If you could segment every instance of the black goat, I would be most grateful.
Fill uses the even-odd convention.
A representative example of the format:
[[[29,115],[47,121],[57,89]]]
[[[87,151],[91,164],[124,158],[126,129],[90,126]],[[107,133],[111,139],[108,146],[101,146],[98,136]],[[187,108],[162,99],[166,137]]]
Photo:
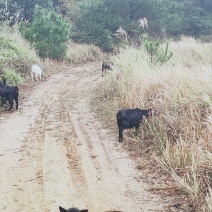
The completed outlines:
[[[60,206],[59,207],[60,212],[88,212],[88,209],[79,210],[78,208],[71,208],[67,209],[67,210]]]
[[[116,116],[117,118],[117,123],[119,131],[119,141],[122,141],[123,139],[123,130],[126,129],[135,128],[136,132],[139,128],[140,124],[144,117],[145,118],[146,118],[153,113],[152,109],[142,110],[138,108],[134,108],[136,109],[123,109],[118,112]]]
[[[0,87],[5,86],[6,86],[6,78],[2,75],[1,74],[0,83]],[[1,96],[0,94],[0,99],[3,107],[6,103],[6,99],[2,97]],[[0,90],[0,92],[1,92],[1,91]]]
[[[15,100],[16,104],[16,111],[18,108],[18,97],[19,93],[18,88],[17,86],[7,86],[6,83],[6,79],[5,77],[1,77],[2,81],[3,81],[0,85],[0,97],[2,101],[3,106],[6,102],[7,99],[8,101],[10,106],[8,110],[9,112],[13,107],[13,100]]]
[[[111,64],[112,65],[114,64],[110,62],[103,62],[102,65],[102,76],[103,78],[103,74],[105,70],[105,76],[106,74],[107,69],[108,70],[112,70]]]

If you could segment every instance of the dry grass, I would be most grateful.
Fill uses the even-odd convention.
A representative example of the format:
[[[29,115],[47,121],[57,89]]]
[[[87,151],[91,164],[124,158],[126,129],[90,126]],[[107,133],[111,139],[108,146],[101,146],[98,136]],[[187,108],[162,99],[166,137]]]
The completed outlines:
[[[192,38],[183,37],[181,41],[177,42],[170,42],[170,48],[174,54],[171,60],[162,66],[150,67],[148,61],[148,57],[142,49],[129,48],[121,51],[120,55],[113,58],[114,67],[114,71],[107,77],[103,93],[108,104],[105,109],[113,118],[118,109],[123,108],[132,108],[134,107],[145,108],[151,107],[159,109],[159,115],[143,126],[142,132],[140,138],[136,137],[136,145],[132,144],[138,156],[143,156],[138,166],[143,167],[147,164],[143,162],[145,157],[154,159],[146,165],[150,167],[155,163],[168,173],[174,182],[177,189],[188,196],[191,203],[197,211],[211,211],[212,167],[212,80],[212,59],[211,55],[212,49],[212,44],[206,44],[198,42]]]
[[[102,51],[97,47],[93,45],[82,44],[78,44],[70,42],[69,41],[68,46],[67,44],[68,48],[66,56],[66,60],[70,63],[76,64],[88,62],[93,62],[98,61],[102,59],[103,55]]]

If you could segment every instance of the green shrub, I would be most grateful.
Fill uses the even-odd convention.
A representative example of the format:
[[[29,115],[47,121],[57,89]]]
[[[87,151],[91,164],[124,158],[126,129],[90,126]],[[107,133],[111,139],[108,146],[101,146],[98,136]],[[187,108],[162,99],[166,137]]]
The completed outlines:
[[[6,78],[8,86],[9,85],[21,84],[25,82],[23,81],[25,81],[23,77],[21,77],[18,73],[17,74],[15,70],[9,69],[5,69],[3,72],[3,73]]]
[[[157,64],[158,63],[163,64],[165,63],[172,57],[173,53],[174,52],[170,52],[168,48],[169,48],[169,43],[166,43],[165,51],[160,45],[160,44],[159,40],[151,40],[148,35],[143,35],[143,46],[147,53],[149,54],[150,58],[150,64],[153,65]]]
[[[169,46],[169,45],[168,41],[166,44],[165,51],[163,48],[159,48],[157,52],[156,61],[156,63],[164,64],[165,63],[173,56],[173,52],[171,52],[168,50]]]
[[[36,6],[35,11],[34,19],[30,26],[26,28],[22,25],[21,24],[20,28],[24,35],[26,39],[27,39],[33,44],[35,48],[39,53],[40,56],[44,58],[46,57],[59,59],[64,57],[66,53],[67,48],[65,44],[69,40],[70,32],[71,28],[68,20],[64,19],[63,19],[62,15],[61,15],[55,11],[46,9],[38,6]]]
[[[29,74],[28,73],[33,63],[39,63],[40,61],[39,57],[37,55],[35,50],[30,45],[27,41],[23,39],[23,38],[19,32],[16,28],[11,29],[10,27],[6,26],[4,26],[0,32],[0,74],[3,74],[3,70],[7,69],[11,69],[16,71],[19,75],[24,77]]]

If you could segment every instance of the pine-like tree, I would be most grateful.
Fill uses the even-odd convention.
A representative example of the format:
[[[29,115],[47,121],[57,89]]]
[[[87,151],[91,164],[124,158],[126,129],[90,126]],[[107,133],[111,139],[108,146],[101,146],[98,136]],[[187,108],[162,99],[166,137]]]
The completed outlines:
[[[60,13],[59,15],[56,11],[46,9],[39,6],[36,6],[35,14],[34,17],[33,21],[29,27],[24,30],[24,34],[26,38],[27,39],[31,42],[39,53],[40,56],[43,57],[55,58],[59,59],[64,57],[66,53],[66,48],[65,43],[69,40],[70,32],[71,28],[69,23],[68,20],[64,19]]]

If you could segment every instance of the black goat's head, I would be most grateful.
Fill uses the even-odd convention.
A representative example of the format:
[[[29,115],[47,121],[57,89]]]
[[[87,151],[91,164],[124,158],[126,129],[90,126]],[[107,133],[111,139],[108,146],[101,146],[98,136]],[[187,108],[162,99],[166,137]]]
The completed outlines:
[[[146,110],[148,110],[148,115],[151,116],[158,115],[158,111],[159,110],[150,108]]]
[[[80,210],[78,208],[74,208],[64,209],[63,207],[59,206],[59,208],[60,212],[88,212],[88,209],[84,209]]]

